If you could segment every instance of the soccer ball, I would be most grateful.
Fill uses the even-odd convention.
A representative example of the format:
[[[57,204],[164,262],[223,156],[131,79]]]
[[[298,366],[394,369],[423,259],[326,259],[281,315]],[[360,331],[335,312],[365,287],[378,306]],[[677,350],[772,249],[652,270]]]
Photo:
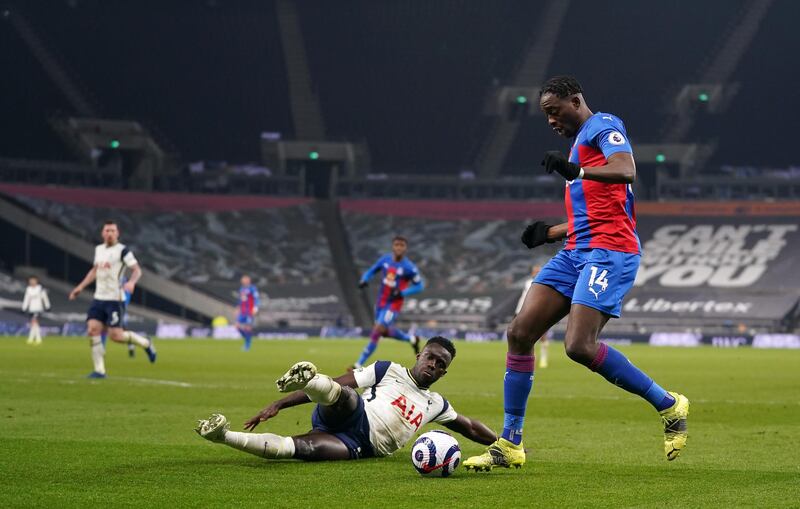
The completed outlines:
[[[411,461],[416,470],[423,476],[440,477],[446,477],[452,474],[460,463],[461,453],[459,445],[456,439],[446,432],[437,430],[421,434],[415,442],[411,452]]]

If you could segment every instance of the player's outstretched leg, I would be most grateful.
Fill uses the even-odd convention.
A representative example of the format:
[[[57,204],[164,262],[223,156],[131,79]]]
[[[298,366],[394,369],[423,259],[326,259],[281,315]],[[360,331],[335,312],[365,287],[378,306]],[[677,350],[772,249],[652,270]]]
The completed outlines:
[[[133,331],[126,330],[121,333],[122,339],[130,345],[137,345],[144,349],[151,363],[155,362],[157,357],[157,353],[152,339],[141,335]]]
[[[685,396],[667,392],[650,377],[628,360],[621,352],[597,340],[602,328],[610,317],[597,310],[580,304],[574,304],[572,308],[565,340],[565,347],[568,357],[598,373],[611,383],[646,400],[660,413],[665,425],[665,451],[668,460],[673,460],[679,456],[686,443],[689,402]]]
[[[528,292],[521,311],[513,320],[507,331],[508,349],[506,362],[507,368],[504,379],[504,428],[501,437],[487,449],[484,454],[468,458],[464,463],[466,470],[489,471],[496,467],[521,467],[526,461],[522,437],[527,402],[533,383],[534,362],[533,351],[535,341],[569,312],[569,300],[551,287],[535,283]]]
[[[377,348],[379,340],[383,333],[383,330],[381,326],[376,325],[373,329],[370,335],[369,341],[360,355],[353,367],[357,369],[361,368],[367,361]]]
[[[270,433],[259,433],[233,432],[229,430],[230,426],[226,417],[221,414],[213,414],[207,419],[199,420],[195,430],[201,437],[216,443],[223,443],[236,449],[269,459],[282,459],[294,457],[295,449],[294,442],[291,437],[284,437]]]
[[[306,361],[300,361],[292,366],[287,372],[276,381],[279,392],[292,392],[298,390],[304,391],[311,401],[324,406],[330,406],[337,402],[342,391],[341,385],[326,375],[318,373],[316,367],[313,363]]]
[[[415,355],[419,353],[419,349],[420,341],[418,336],[410,334],[398,328],[394,327],[390,327],[387,331],[387,336],[397,340],[410,343],[411,346],[414,351]]]

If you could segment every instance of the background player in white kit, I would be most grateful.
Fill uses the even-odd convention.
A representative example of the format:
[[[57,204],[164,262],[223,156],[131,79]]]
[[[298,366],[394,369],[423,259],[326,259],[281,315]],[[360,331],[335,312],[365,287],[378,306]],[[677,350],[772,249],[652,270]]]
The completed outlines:
[[[548,365],[548,360],[549,338],[551,335],[551,331],[549,330],[536,342],[539,346],[539,368],[546,368]],[[531,277],[526,281],[517,304],[515,311],[515,316],[520,312],[525,301],[526,296],[532,285],[535,278],[541,270],[541,265],[533,265],[531,272]]]
[[[50,309],[50,304],[47,291],[40,285],[37,276],[31,276],[28,280],[28,286],[25,291],[22,308],[22,311],[30,315],[30,327],[27,344],[41,345],[42,341],[41,333],[38,318],[41,313]]]
[[[122,343],[131,342],[144,348],[151,363],[156,361],[156,353],[152,340],[123,329],[122,327],[124,292],[133,293],[136,284],[143,274],[134,255],[125,245],[118,242],[119,230],[114,221],[105,221],[102,230],[103,244],[96,246],[93,266],[80,284],[73,289],[68,298],[73,301],[86,286],[95,281],[95,291],[93,300],[87,314],[87,333],[91,340],[92,358],[95,369],[89,374],[89,378],[106,378],[104,359],[105,351],[101,336],[105,330],[112,341]],[[121,288],[120,279],[126,267],[131,270],[130,277]]]
[[[357,459],[375,456],[386,456],[403,447],[427,422],[437,422],[475,442],[487,445],[495,440],[496,433],[479,421],[458,414],[444,397],[428,388],[445,374],[455,354],[455,349],[451,341],[441,336],[430,339],[418,355],[416,364],[410,370],[396,363],[381,361],[333,379],[318,372],[311,362],[298,362],[276,382],[281,392],[296,391],[288,396],[271,404],[245,423],[245,428],[252,431],[258,424],[276,416],[281,409],[311,402],[318,403],[312,414],[312,431],[306,434],[289,437],[268,433],[229,432],[229,423],[223,415],[215,414],[208,419],[199,421],[196,431],[206,439],[269,459],[293,458],[311,461]],[[355,388],[365,389],[362,395],[356,394]]]

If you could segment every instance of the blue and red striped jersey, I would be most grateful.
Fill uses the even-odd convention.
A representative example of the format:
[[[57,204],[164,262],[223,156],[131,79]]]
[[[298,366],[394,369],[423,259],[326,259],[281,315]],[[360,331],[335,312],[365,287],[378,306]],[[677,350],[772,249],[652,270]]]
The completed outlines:
[[[588,248],[600,248],[629,253],[641,253],[641,246],[637,231],[633,192],[629,184],[613,184],[581,179],[566,183],[565,199],[568,222],[568,235],[565,249]],[[598,112],[592,115],[581,127],[577,134],[568,160],[583,167],[594,167],[606,165],[608,156],[620,152],[633,153],[622,120],[611,114]]]
[[[392,254],[386,254],[377,260],[373,266],[365,272],[360,280],[367,281],[378,271],[382,272],[381,284],[377,297],[376,307],[383,308],[389,307],[395,311],[400,311],[405,297],[422,291],[423,285],[420,273],[416,265],[405,257],[399,261],[395,261]],[[403,296],[390,301],[390,296],[394,288],[405,291]]]
[[[251,284],[251,285],[240,287],[239,294],[239,299],[240,313],[244,315],[252,315],[254,309],[260,306],[260,300],[259,293],[255,286]]]

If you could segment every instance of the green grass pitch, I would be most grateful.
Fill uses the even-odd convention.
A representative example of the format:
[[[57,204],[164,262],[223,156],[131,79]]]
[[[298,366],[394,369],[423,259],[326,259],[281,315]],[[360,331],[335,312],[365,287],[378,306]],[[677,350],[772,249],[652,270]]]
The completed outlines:
[[[237,426],[279,395],[272,382],[295,360],[313,360],[324,373],[337,375],[356,357],[365,342],[352,340],[256,341],[251,353],[240,352],[240,343],[205,340],[159,341],[159,362],[150,366],[141,350],[132,361],[122,346],[109,344],[107,362],[110,379],[95,382],[84,378],[91,366],[87,340],[46,338],[43,347],[27,346],[22,338],[0,339],[0,498],[4,507],[416,507],[800,507],[800,352],[743,349],[623,347],[624,352],[665,387],[684,392],[691,400],[689,444],[682,457],[670,464],[663,457],[660,421],[649,405],[566,359],[560,344],[552,345],[551,367],[537,370],[525,431],[528,461],[523,469],[477,474],[460,469],[449,479],[422,479],[409,464],[409,445],[390,458],[334,463],[305,464],[295,461],[271,462],[203,440],[192,431],[196,419],[220,410]],[[502,425],[502,384],[505,344],[461,344],[449,374],[434,388],[448,398],[458,412],[480,419],[496,429]],[[288,410],[258,429],[293,435],[309,429],[310,404]],[[375,357],[411,365],[413,358],[407,345],[383,339]],[[481,452],[482,447],[462,439],[463,458]]]

